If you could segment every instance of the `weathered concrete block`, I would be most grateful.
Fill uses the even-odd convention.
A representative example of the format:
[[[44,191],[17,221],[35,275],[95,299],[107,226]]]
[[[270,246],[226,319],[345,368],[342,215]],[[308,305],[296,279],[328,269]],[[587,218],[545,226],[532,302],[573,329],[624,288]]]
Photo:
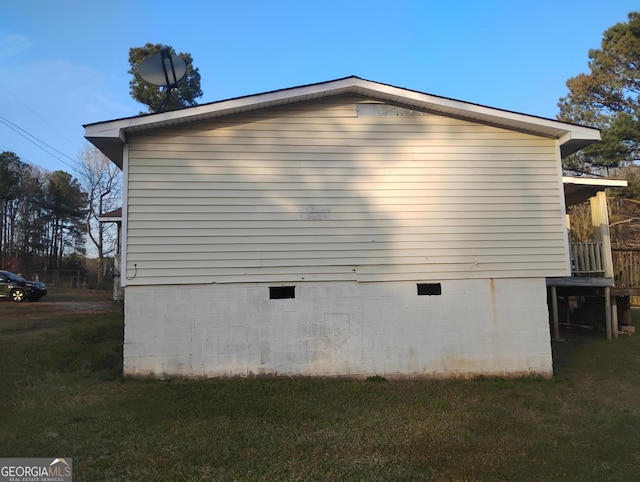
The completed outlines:
[[[442,295],[418,296],[415,283],[302,283],[296,286],[296,298],[270,300],[267,285],[223,285],[159,287],[128,287],[125,308],[125,373],[133,375],[168,375],[222,377],[231,376],[280,375],[363,376],[378,374],[395,377],[435,377],[530,373],[551,374],[552,365],[544,279],[474,280],[442,282]]]

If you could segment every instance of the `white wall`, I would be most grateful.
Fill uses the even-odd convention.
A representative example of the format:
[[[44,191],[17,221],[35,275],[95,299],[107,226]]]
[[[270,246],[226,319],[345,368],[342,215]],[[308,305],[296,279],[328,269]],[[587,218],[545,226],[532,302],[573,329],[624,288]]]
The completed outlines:
[[[126,375],[218,377],[268,375],[365,376],[376,374],[388,377],[445,377],[478,375],[552,374],[552,364],[545,280],[539,279],[486,279],[443,281],[441,296],[417,296],[416,283],[295,283],[295,299],[269,300],[269,284],[195,285],[143,287],[130,286],[126,289],[124,362]]]
[[[358,106],[367,99],[338,97],[162,130],[131,133],[129,140],[126,240],[126,269],[122,276],[128,286],[255,282],[349,281],[372,282],[438,279],[536,278],[567,275],[567,250],[556,140],[426,113],[422,115],[360,115]]]

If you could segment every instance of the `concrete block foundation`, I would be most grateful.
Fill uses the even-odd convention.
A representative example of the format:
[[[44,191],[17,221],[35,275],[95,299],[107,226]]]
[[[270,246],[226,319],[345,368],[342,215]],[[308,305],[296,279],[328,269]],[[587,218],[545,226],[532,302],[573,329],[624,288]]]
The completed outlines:
[[[509,376],[531,374],[552,376],[552,362],[545,279],[491,279],[442,281],[440,294],[419,295],[416,283],[401,282],[375,283],[344,282],[295,284],[293,298],[270,299],[270,284],[148,286],[127,286],[125,296],[124,370],[126,375],[139,376],[229,377],[274,376],[346,376],[355,378],[378,375],[390,378],[437,378],[485,375]]]

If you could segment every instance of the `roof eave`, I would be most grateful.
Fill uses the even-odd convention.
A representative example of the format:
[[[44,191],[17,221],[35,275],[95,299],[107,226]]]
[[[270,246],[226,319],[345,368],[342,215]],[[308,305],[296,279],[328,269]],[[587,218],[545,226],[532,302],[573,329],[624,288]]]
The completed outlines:
[[[567,205],[573,205],[581,203],[596,195],[600,191],[610,188],[622,188],[628,186],[628,181],[624,180],[576,177],[572,177],[564,176],[562,179],[564,187],[564,192]]]
[[[566,134],[559,138],[559,142],[561,150],[561,157],[564,158],[600,140],[601,139],[600,130],[581,126],[570,125],[571,129]]]
[[[562,158],[573,153],[600,139],[600,132],[596,129],[573,125],[554,120],[503,110],[410,90],[370,81],[355,76],[342,79],[226,100],[175,111],[128,118],[85,125],[85,137],[121,168],[122,166],[123,148],[128,133],[136,132],[212,119],[219,117],[345,94],[361,95],[376,100],[394,103],[441,115],[463,119],[560,140]]]
[[[109,121],[102,123],[98,123],[85,126],[85,138],[90,142],[121,169],[123,168],[123,147],[126,143],[126,128],[130,123],[130,119],[123,119],[115,121]]]

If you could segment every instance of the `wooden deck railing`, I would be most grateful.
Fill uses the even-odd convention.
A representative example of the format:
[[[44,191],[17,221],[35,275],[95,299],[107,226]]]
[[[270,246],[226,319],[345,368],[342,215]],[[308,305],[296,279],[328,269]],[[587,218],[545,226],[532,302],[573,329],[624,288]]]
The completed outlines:
[[[603,277],[605,272],[604,267],[602,250],[604,244],[600,242],[581,242],[579,243],[570,243],[570,249],[572,269],[572,276],[585,277]]]
[[[581,277],[604,277],[603,251],[603,244],[599,242],[582,242],[580,243],[570,243],[570,248],[572,268],[572,276]],[[612,256],[615,284],[615,288],[640,288],[640,248],[630,249],[626,249],[612,248]]]
[[[640,288],[640,249],[621,249],[613,248],[612,253],[615,281],[615,286],[619,288]]]

